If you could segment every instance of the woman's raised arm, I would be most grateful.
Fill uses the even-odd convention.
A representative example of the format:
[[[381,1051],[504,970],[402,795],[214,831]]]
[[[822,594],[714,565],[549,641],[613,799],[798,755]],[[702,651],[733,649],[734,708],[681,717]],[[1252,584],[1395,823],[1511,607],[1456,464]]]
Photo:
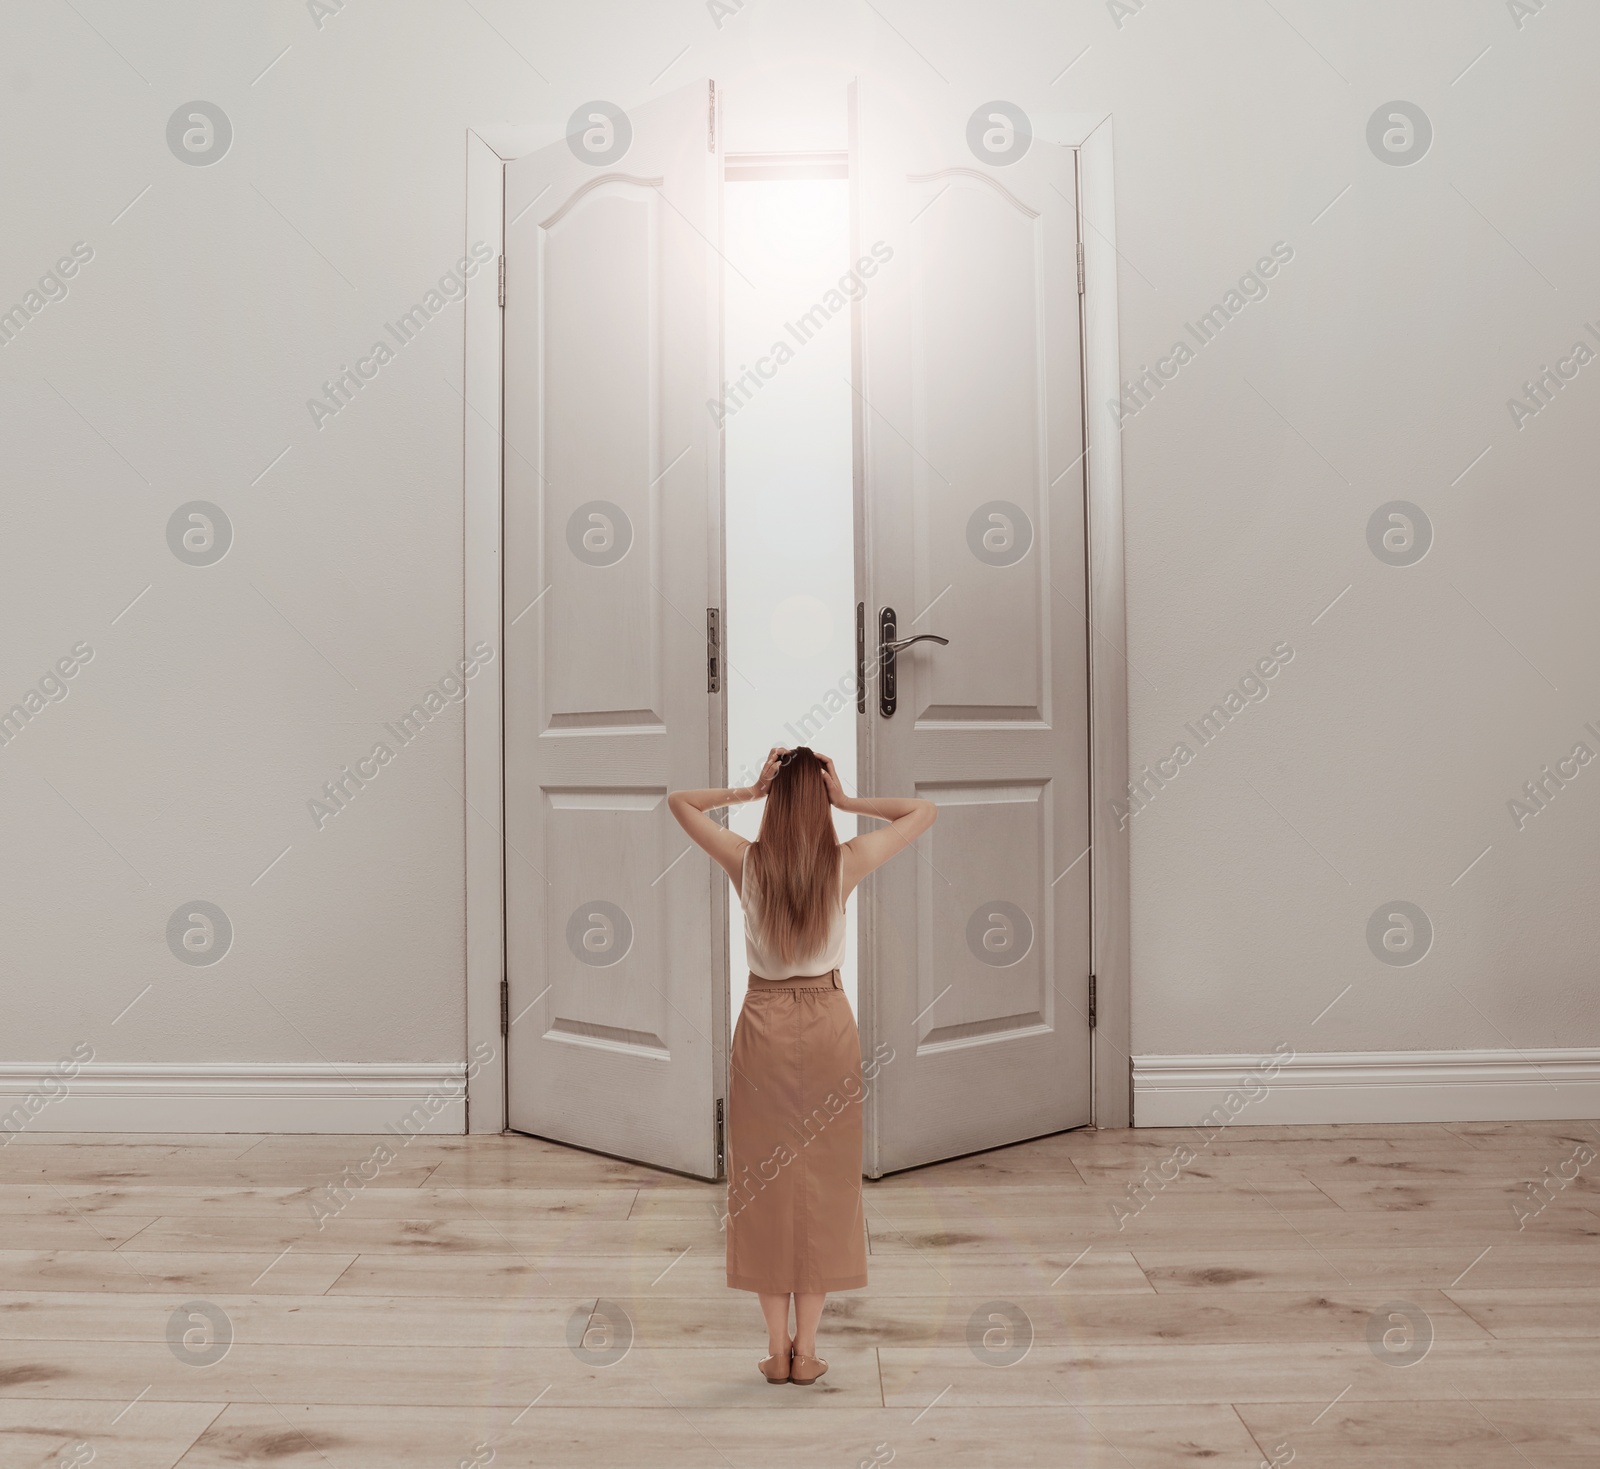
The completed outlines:
[[[860,835],[842,844],[843,853],[851,859],[846,878],[846,889],[852,888],[864,877],[912,845],[937,820],[938,808],[934,802],[922,798],[885,796],[851,797],[845,795],[829,757],[818,756],[824,767],[824,779],[832,805],[849,813],[875,817],[887,821],[889,825]]]
[[[669,792],[667,798],[669,810],[692,840],[709,854],[728,874],[737,889],[740,882],[742,858],[747,841],[705,814],[712,810],[761,798],[765,795],[777,770],[777,758],[781,751],[775,747],[771,752],[756,785],[742,788],[712,788]]]

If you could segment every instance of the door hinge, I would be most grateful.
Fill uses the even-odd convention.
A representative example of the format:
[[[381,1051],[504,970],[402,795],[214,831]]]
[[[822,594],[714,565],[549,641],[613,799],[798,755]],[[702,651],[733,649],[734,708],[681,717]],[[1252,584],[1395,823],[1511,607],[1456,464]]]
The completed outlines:
[[[503,254],[498,257],[498,304],[502,309],[506,304],[506,258]]]
[[[707,684],[707,693],[720,693],[720,644],[719,609],[709,607],[706,611]]]
[[[1077,244],[1077,289],[1080,296],[1084,294],[1085,288],[1084,247],[1081,241]]]
[[[720,1098],[715,1102],[716,1164],[716,1175],[718,1179],[723,1177],[725,1169],[724,1120],[724,1101]]]
[[[500,984],[500,1033],[504,1039],[509,1033],[509,981],[503,978]]]
[[[1089,977],[1088,1023],[1091,1030],[1097,1027],[1097,977],[1091,973]]]
[[[716,154],[716,94],[714,81],[708,81],[708,153]]]
[[[856,607],[856,669],[857,691],[856,707],[858,713],[864,713],[866,709],[866,637],[865,604],[859,600]]]

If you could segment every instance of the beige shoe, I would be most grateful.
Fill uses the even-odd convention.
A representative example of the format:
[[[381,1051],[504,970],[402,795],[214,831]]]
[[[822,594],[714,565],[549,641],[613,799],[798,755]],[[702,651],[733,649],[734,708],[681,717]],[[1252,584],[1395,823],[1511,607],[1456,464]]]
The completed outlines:
[[[758,1364],[758,1368],[770,1384],[779,1385],[790,1382],[791,1365],[793,1357],[793,1343],[792,1338],[789,1347],[786,1351],[762,1359]]]
[[[788,1380],[797,1385],[811,1385],[829,1370],[827,1362],[819,1358],[793,1352],[790,1373]]]

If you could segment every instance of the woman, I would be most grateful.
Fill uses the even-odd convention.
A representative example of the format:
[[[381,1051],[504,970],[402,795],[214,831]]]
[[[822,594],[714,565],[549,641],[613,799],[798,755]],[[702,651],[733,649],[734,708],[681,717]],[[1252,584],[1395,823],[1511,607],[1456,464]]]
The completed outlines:
[[[865,1230],[861,1194],[863,1070],[857,1026],[841,985],[846,899],[862,878],[904,850],[933,825],[938,809],[927,799],[845,797],[830,759],[806,748],[773,748],[754,788],[672,792],[668,806],[690,837],[722,866],[739,894],[745,918],[749,987],[734,1035],[731,1059],[726,1237],[727,1284],[757,1293],[769,1333],[769,1356],[757,1365],[770,1383],[813,1384],[828,1368],[816,1354],[816,1334],[827,1292],[867,1285]],[[757,841],[749,842],[709,818],[710,809],[767,797]],[[890,824],[840,844],[835,833],[831,809],[887,819]],[[791,1298],[795,1332],[788,1332]]]

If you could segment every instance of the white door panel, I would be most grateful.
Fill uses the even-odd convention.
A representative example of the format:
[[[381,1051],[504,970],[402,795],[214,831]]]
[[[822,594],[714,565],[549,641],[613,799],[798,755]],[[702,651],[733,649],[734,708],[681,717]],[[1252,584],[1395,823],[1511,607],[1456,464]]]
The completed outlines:
[[[685,840],[665,805],[667,789],[720,784],[725,767],[723,695],[708,689],[706,610],[722,606],[721,436],[705,406],[720,384],[719,158],[712,145],[704,81],[632,111],[630,145],[619,159],[591,165],[565,140],[505,166],[505,666],[508,1114],[512,1128],[708,1178],[719,1172],[715,1114],[726,1050],[726,878]]]
[[[1017,163],[992,167],[973,158],[959,117],[944,127],[915,125],[903,105],[858,86],[852,110],[858,258],[881,240],[895,252],[858,305],[860,510],[865,540],[857,559],[870,659],[876,651],[882,609],[894,608],[899,638],[931,633],[949,638],[898,653],[894,713],[882,706],[883,668],[862,720],[861,766],[868,789],[922,795],[940,804],[940,820],[917,846],[863,884],[863,1031],[868,1050],[894,1049],[873,1083],[867,1114],[867,1171],[874,1175],[1084,1124],[1090,1120],[1088,770],[1082,407],[1074,152],[1035,140]]]

